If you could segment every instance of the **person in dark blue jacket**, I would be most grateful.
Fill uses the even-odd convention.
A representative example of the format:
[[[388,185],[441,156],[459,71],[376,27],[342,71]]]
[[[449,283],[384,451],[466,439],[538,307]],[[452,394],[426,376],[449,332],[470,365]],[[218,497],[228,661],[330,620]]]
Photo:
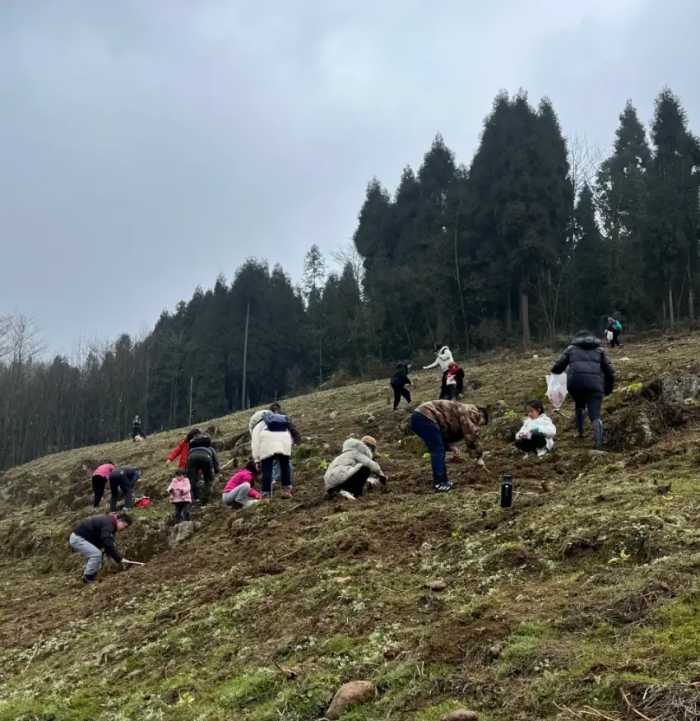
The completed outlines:
[[[555,374],[567,372],[567,388],[576,405],[576,423],[579,437],[583,437],[586,410],[593,428],[595,447],[599,449],[603,447],[604,431],[601,413],[603,397],[612,393],[615,381],[615,372],[603,347],[600,340],[587,331],[579,331],[571,344],[552,367],[551,372]]]

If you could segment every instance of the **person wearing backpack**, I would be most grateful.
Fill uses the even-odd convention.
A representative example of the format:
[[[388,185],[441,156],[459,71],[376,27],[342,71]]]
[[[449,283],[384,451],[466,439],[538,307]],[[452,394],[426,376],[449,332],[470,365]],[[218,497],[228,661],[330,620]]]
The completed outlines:
[[[612,317],[608,317],[608,324],[605,332],[611,334],[610,347],[621,347],[620,337],[623,329],[622,325],[620,321]]]
[[[201,434],[190,440],[187,462],[187,475],[190,481],[192,497],[203,506],[209,504],[211,488],[215,474],[219,474],[220,468],[217,454],[212,446],[210,437],[205,434]],[[202,476],[202,483],[200,488],[199,480],[200,472]]]
[[[613,392],[615,380],[615,374],[606,352],[601,346],[601,341],[586,330],[581,330],[550,370],[554,374],[567,373],[567,388],[576,405],[576,421],[579,439],[583,437],[586,410],[593,428],[595,448],[601,449],[604,441],[604,430],[601,414],[603,398]]]
[[[249,426],[251,437],[251,447],[253,459],[260,467],[262,476],[262,499],[270,499],[272,495],[273,468],[276,460],[280,466],[281,494],[282,498],[292,498],[292,493],[290,465],[293,444],[299,444],[301,440],[300,436],[296,428],[287,415],[283,413],[279,403],[273,403],[268,410],[256,412],[250,419]]]

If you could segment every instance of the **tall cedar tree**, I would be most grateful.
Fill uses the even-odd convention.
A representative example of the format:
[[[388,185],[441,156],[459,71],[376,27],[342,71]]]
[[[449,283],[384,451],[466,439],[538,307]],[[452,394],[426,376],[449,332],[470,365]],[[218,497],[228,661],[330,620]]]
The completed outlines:
[[[498,293],[491,301],[501,307],[507,329],[511,321],[514,297],[518,299],[522,341],[526,348],[530,342],[530,295],[536,293],[543,310],[540,319],[549,331],[556,308],[549,297],[551,289],[558,285],[571,211],[571,189],[565,143],[551,104],[544,100],[536,113],[522,92],[511,101],[504,92],[496,98],[491,115],[486,119],[481,141],[469,172],[470,218],[481,258],[489,260],[491,287]]]
[[[597,177],[597,204],[608,249],[608,270],[611,308],[607,312],[617,309],[629,316],[634,308],[637,315],[641,312],[648,318],[653,311],[653,304],[644,283],[644,241],[648,220],[647,216],[649,172],[651,161],[651,154],[647,141],[646,132],[639,120],[634,107],[629,100],[619,118],[620,124],[616,132],[613,154],[601,164]]]
[[[687,315],[692,323],[696,317],[694,303],[698,256],[698,220],[697,140],[688,132],[686,115],[678,99],[668,88],[657,97],[651,133],[654,149],[649,180],[649,219],[646,237],[646,254],[648,277],[651,289],[663,310],[664,318],[672,328],[682,311],[683,297],[687,298]]]
[[[568,289],[576,300],[575,314],[579,324],[592,328],[598,327],[602,316],[609,312],[608,287],[608,253],[597,223],[593,192],[588,184],[584,184],[578,199],[574,216],[574,251],[571,278],[572,287]]]

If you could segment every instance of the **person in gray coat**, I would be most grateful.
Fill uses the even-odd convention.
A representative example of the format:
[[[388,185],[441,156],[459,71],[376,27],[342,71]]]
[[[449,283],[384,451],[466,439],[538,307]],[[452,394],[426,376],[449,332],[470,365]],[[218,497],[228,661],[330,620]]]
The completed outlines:
[[[339,495],[352,500],[363,494],[364,488],[371,476],[376,476],[382,484],[386,484],[386,477],[381,468],[373,459],[373,454],[376,449],[376,440],[370,436],[365,436],[360,440],[351,437],[344,442],[341,454],[332,461],[323,478],[328,497]]]
[[[599,449],[603,446],[603,435],[604,431],[601,413],[603,397],[612,393],[615,381],[615,374],[606,352],[602,347],[601,341],[588,331],[579,331],[571,344],[552,367],[551,372],[555,374],[567,372],[567,388],[576,405],[576,423],[579,437],[583,437],[585,416],[587,410],[594,432],[595,447]]]

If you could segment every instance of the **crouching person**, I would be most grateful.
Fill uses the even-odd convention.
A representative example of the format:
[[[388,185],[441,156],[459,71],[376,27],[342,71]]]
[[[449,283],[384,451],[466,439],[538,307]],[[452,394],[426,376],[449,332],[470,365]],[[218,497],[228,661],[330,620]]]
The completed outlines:
[[[538,400],[532,400],[527,403],[527,417],[524,421],[523,425],[516,435],[515,446],[525,453],[536,452],[539,457],[543,456],[554,448],[554,439],[556,435],[556,427],[552,420],[545,414],[543,404]]]
[[[134,502],[134,489],[136,484],[140,477],[140,469],[127,467],[121,468],[114,468],[109,477],[111,495],[110,500],[110,511],[113,513],[117,511],[117,504],[120,494],[124,497],[124,510],[129,511],[132,509]]]
[[[262,498],[262,494],[254,488],[257,471],[256,463],[250,460],[245,467],[237,471],[228,481],[224,488],[222,496],[222,501],[224,505],[234,508],[244,508],[256,504]]]
[[[69,538],[69,544],[72,550],[84,556],[87,560],[83,573],[83,581],[88,584],[94,581],[102,565],[102,556],[103,552],[113,560],[116,564],[121,565],[123,559],[116,547],[115,534],[125,529],[133,523],[131,517],[125,513],[118,513],[92,517],[82,522],[71,534]]]
[[[347,439],[343,445],[342,452],[329,466],[324,477],[325,489],[329,497],[340,495],[351,500],[363,495],[365,486],[372,476],[384,485],[387,479],[381,468],[373,459],[373,455],[376,450],[376,440],[370,436],[365,436],[360,440],[353,438]]]

